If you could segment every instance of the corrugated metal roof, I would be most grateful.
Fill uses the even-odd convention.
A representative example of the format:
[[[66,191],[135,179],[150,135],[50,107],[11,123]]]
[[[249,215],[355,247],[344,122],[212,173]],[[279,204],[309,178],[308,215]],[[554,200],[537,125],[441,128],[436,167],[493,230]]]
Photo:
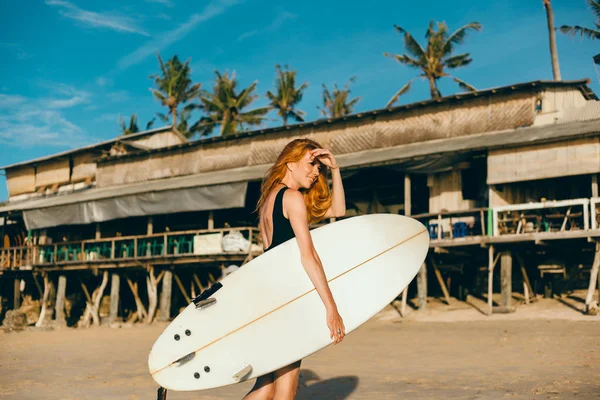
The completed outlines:
[[[1,167],[0,170],[3,170],[15,167],[39,162],[62,157],[85,151],[110,145],[116,142],[121,141],[134,139],[165,131],[172,130],[171,126],[162,127],[127,135],[128,136],[119,136],[113,139],[93,144],[79,148],[68,150],[50,155],[41,157],[31,160],[16,163]]]
[[[589,101],[585,106],[576,108],[568,109],[564,111],[562,117],[559,118],[557,122],[560,123],[595,120],[600,119],[600,101]]]
[[[429,141],[346,154],[336,156],[340,166],[344,168],[353,168],[390,163],[398,163],[425,156],[453,156],[457,153],[465,153],[524,145],[553,142],[567,139],[600,135],[600,120],[575,122],[492,132],[445,139],[433,140]],[[224,170],[118,186],[91,189],[71,194],[57,195],[50,198],[34,199],[17,203],[10,203],[0,208],[0,213],[19,210],[35,209],[142,193],[182,188],[261,179],[269,165],[256,165],[256,166]]]

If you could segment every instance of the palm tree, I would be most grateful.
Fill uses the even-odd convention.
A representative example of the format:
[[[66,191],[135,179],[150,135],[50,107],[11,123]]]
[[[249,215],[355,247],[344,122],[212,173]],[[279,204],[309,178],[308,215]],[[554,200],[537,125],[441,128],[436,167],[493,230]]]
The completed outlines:
[[[543,4],[546,10],[548,30],[549,34],[549,39],[551,58],[552,63],[553,75],[555,81],[561,81],[561,77],[559,64],[558,53],[556,42],[556,38],[554,24],[554,18],[551,0],[543,0]]]
[[[595,22],[596,29],[591,29],[576,25],[577,26],[570,26],[564,25],[559,28],[560,31],[565,34],[569,34],[574,36],[578,34],[582,37],[587,37],[591,39],[600,39],[600,0],[586,0],[593,13],[597,19]]]
[[[295,87],[296,71],[289,71],[287,65],[285,71],[282,71],[280,66],[276,65],[277,76],[276,85],[276,95],[269,91],[266,92],[267,97],[269,98],[271,107],[277,110],[277,114],[283,119],[283,125],[287,127],[287,118],[293,118],[298,122],[304,122],[305,112],[294,108],[301,100],[304,92],[308,85],[307,81],[298,88]]]
[[[191,132],[195,133],[197,132],[201,135],[208,135],[213,132],[214,128],[218,125],[220,126],[220,134],[223,136],[234,134],[245,125],[258,125],[265,119],[265,115],[270,111],[270,107],[265,107],[256,109],[249,111],[243,111],[248,107],[259,97],[253,93],[256,88],[257,81],[252,84],[238,93],[235,72],[230,76],[226,71],[224,75],[215,70],[216,78],[212,92],[202,91],[199,96],[201,104],[197,107],[202,109],[205,115],[190,128]]]
[[[168,111],[167,116],[172,116],[172,126],[177,127],[177,110],[180,104],[184,104],[197,96],[200,90],[201,84],[192,84],[190,77],[191,70],[189,66],[190,60],[188,59],[183,65],[175,54],[165,65],[157,52],[157,56],[162,73],[153,75],[149,78],[153,79],[157,89],[150,89],[156,98],[160,101],[162,105],[167,107]]]
[[[322,85],[323,91],[323,107],[317,107],[323,116],[330,118],[335,118],[351,114],[353,113],[354,107],[360,99],[360,96],[349,101],[350,93],[349,84],[355,82],[355,77],[352,77],[341,91],[334,82],[333,91],[329,91],[325,84]]]
[[[130,116],[129,126],[126,125],[124,120],[122,116],[120,116],[120,124],[123,136],[139,132],[139,128],[137,124],[137,116],[135,113]]]
[[[394,25],[395,29],[404,36],[404,43],[409,55],[392,55],[384,52],[384,56],[396,59],[400,63],[421,71],[420,76],[429,80],[431,98],[437,99],[442,97],[437,85],[438,80],[443,77],[451,77],[462,88],[469,91],[476,91],[474,87],[459,79],[448,74],[445,70],[466,66],[472,61],[468,53],[452,56],[454,46],[463,43],[468,30],[480,31],[482,27],[481,23],[475,22],[464,25],[449,36],[446,23],[437,23],[437,32],[434,28],[434,22],[432,21],[425,36],[428,41],[426,50],[415,40],[411,34],[399,26]],[[410,88],[411,80],[400,89],[389,101],[386,107],[393,105],[401,95],[405,94]]]

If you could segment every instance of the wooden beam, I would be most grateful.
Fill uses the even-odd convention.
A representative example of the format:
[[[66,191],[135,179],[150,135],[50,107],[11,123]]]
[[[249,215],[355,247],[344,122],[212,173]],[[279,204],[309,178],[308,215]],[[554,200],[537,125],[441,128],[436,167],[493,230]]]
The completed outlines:
[[[138,286],[137,282],[133,282],[126,276],[125,276],[128,284],[131,290],[135,300],[137,309],[137,317],[141,322],[147,314],[147,312],[139,296],[138,291]]]
[[[13,309],[19,309],[21,305],[21,291],[20,287],[21,283],[21,279],[17,278],[14,278],[13,287]]]
[[[595,173],[591,175],[591,181],[592,197],[599,197],[598,184],[598,174],[595,174]]]
[[[444,295],[446,303],[450,306],[451,300],[451,299],[447,288],[440,271],[435,260],[431,257],[431,263],[434,269],[434,272]]]
[[[65,312],[65,302],[66,288],[67,280],[65,275],[59,275],[58,279],[58,283],[56,299],[55,312],[55,323],[62,325],[66,325]]]
[[[109,322],[115,322],[119,319],[118,315],[120,296],[119,298],[120,290],[120,276],[118,272],[113,272],[111,275],[111,286],[110,303]]]
[[[519,254],[515,254],[515,257],[520,266],[521,271],[523,279],[524,287],[524,294],[526,294],[526,302],[528,305],[529,301],[529,296],[527,295],[533,295],[535,298],[535,295],[529,279],[528,276],[523,258]]]
[[[97,240],[101,239],[101,234],[100,223],[96,223],[95,239]]]
[[[404,179],[404,213],[407,217],[411,215],[411,206],[412,202],[411,193],[411,177],[409,174],[405,174]]]
[[[510,251],[503,251],[501,257],[501,306],[505,308],[510,309],[512,305],[512,255]]]
[[[177,274],[176,275],[173,271],[173,276],[181,292],[184,296],[188,305],[191,301],[191,299],[188,295],[185,289],[185,288]]]
[[[212,210],[208,212],[208,229],[210,230],[214,229],[214,213]]]
[[[39,316],[37,322],[35,323],[35,327],[43,327],[46,316],[51,288],[50,287],[51,283],[47,273],[43,274],[44,287],[43,294],[40,302],[41,304],[41,308]],[[34,278],[35,280],[35,275]]]
[[[193,273],[193,279],[198,287],[200,291],[204,291],[204,288],[201,282],[196,274],[197,273]]]
[[[408,286],[403,290],[402,294],[401,309],[401,313],[402,317],[405,317],[406,315],[406,308],[407,298]]]
[[[147,226],[147,235],[152,235],[153,233],[153,217],[151,216],[148,217]]]
[[[594,294],[597,284],[598,286],[600,263],[600,243],[596,242],[595,253],[593,264],[590,273],[590,280],[586,297],[585,302],[586,309],[585,312],[588,315],[596,315],[598,312],[598,302],[594,301]]]
[[[426,309],[427,301],[427,265],[425,261],[421,267],[417,276],[418,301],[418,306],[420,311]]]
[[[172,280],[173,274],[171,270],[167,268],[163,277],[161,290],[160,305],[159,304],[160,311],[158,319],[161,321],[169,321],[170,319],[171,300],[172,294]]]
[[[493,302],[492,298],[493,292],[493,272],[495,264],[494,255],[494,246],[490,245],[488,249],[488,307],[488,315],[492,315],[493,311]]]

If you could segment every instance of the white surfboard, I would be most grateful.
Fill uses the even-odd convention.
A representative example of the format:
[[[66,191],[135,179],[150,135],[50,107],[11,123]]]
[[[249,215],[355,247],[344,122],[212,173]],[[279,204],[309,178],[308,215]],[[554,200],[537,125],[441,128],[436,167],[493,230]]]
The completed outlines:
[[[177,316],[156,341],[150,353],[148,363],[151,376],[163,388],[180,391],[202,390],[233,384],[260,376],[304,358],[332,343],[326,321],[326,309],[301,263],[299,250],[296,240],[292,239],[257,257],[224,279],[213,288],[214,293],[205,293]],[[398,296],[416,275],[426,257],[429,245],[428,231],[420,222],[407,217],[390,214],[374,214],[349,218],[311,230],[311,235],[348,334],[375,315]]]

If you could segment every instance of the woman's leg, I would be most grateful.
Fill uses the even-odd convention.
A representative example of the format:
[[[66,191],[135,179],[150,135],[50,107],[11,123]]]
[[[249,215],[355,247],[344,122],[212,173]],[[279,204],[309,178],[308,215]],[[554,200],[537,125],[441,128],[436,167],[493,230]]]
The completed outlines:
[[[273,372],[273,380],[275,392],[274,395],[274,400],[293,400],[297,392],[301,360]]]
[[[273,372],[265,375],[258,377],[254,386],[251,390],[242,400],[273,400],[275,391],[274,389],[273,376]]]

